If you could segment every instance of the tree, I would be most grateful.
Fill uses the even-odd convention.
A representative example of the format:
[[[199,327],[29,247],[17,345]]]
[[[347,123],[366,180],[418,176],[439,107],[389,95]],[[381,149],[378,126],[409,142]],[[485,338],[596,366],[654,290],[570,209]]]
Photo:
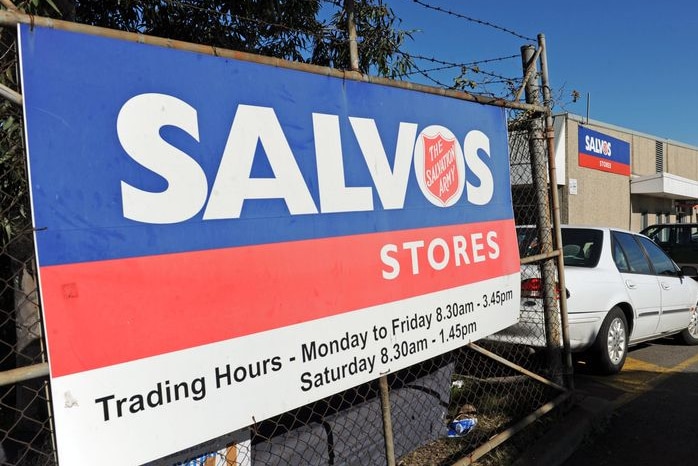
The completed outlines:
[[[75,0],[75,18],[77,22],[207,45],[342,69],[351,69],[348,42],[347,14],[342,4],[327,0],[109,0],[99,2],[92,0]],[[396,77],[402,76],[411,69],[411,61],[399,51],[410,32],[395,30],[397,20],[391,9],[384,5],[382,0],[357,0],[355,7],[356,26],[359,44],[360,70],[365,73],[371,72],[381,76]]]

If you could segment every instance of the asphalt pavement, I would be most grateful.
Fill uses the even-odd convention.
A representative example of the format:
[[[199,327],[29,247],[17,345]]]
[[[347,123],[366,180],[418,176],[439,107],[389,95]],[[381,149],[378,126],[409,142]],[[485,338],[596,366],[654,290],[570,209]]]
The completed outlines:
[[[698,465],[694,441],[698,435],[698,347],[684,347],[668,341],[644,346],[631,351],[621,374],[603,377],[586,374],[583,366],[575,367],[573,403],[567,414],[517,461],[513,466],[583,466]]]

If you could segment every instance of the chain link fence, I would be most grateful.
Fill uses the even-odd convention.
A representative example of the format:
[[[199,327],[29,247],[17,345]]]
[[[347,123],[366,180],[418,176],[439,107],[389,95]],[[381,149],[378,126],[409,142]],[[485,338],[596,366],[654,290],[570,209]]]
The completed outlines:
[[[26,176],[18,180],[18,174],[25,174],[24,158],[21,148],[13,150],[5,145],[2,157],[2,177],[0,181],[0,211],[3,227],[0,254],[0,449],[0,464],[53,464],[53,450],[49,409],[47,368],[42,338],[42,327],[34,261],[33,235],[30,218]],[[21,119],[17,118],[15,127],[2,129],[8,131],[21,130]],[[3,104],[3,111],[11,111],[6,100]],[[7,139],[8,133],[3,131],[3,137]]]
[[[506,449],[526,448],[517,444],[515,434],[540,417],[570,391],[564,380],[565,368],[556,286],[545,278],[544,268],[555,264],[554,232],[548,218],[552,201],[547,187],[539,184],[548,177],[546,140],[532,129],[545,127],[544,115],[510,109],[509,147],[514,214],[519,231],[523,289],[520,323],[500,333],[368,383],[257,423],[245,429],[151,463],[168,465],[347,464],[392,464],[394,457],[400,465],[445,464],[510,464]],[[48,386],[49,380],[43,341],[23,148],[3,145],[2,166],[0,215],[4,227],[0,255],[0,463],[13,465],[56,464]],[[6,99],[0,104],[4,112],[16,112],[16,127],[3,127],[3,136],[8,142],[8,131],[21,131],[21,113]],[[278,397],[284,397],[284,388],[279,386]],[[6,50],[14,50],[14,45],[6,44]]]

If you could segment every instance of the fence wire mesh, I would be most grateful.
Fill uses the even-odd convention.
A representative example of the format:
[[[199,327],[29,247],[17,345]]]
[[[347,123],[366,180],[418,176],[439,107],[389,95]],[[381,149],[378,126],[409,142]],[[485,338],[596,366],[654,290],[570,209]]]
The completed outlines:
[[[522,301],[520,321],[518,325],[476,343],[477,347],[466,346],[387,376],[388,401],[382,398],[379,380],[368,383],[257,423],[246,429],[151,463],[172,465],[341,464],[386,464],[386,443],[402,465],[452,464],[466,457],[560,394],[559,379],[563,362],[559,313],[545,315],[544,290],[531,288]],[[22,148],[11,145],[11,131],[21,131],[21,113],[7,101],[0,102],[5,122],[13,114],[12,124],[2,127],[0,211],[3,228],[0,258],[0,463],[14,465],[56,465],[47,376],[33,377],[22,373],[46,361],[34,260],[33,233],[30,217],[27,179]],[[553,248],[553,235],[548,220],[539,216],[550,207],[546,189],[535,186],[536,174],[547,176],[547,164],[533,162],[532,151],[546,152],[544,140],[531,138],[530,125],[542,117],[511,111],[509,136],[512,195],[516,225],[520,227],[520,255],[522,259],[522,283],[540,281],[542,267],[554,259],[542,253]],[[508,464],[500,455],[489,464]],[[549,384],[530,376],[529,372],[554,382]],[[283,387],[279,387],[278,396],[284,397]],[[555,287],[553,282],[541,286]],[[390,423],[386,429],[386,412]]]
[[[47,383],[47,376],[8,383],[15,379],[22,379],[21,368],[30,368],[45,361],[37,284],[35,280],[34,254],[24,158],[21,147],[14,147],[7,142],[12,140],[12,131],[21,131],[21,116],[5,100],[0,105],[6,117],[15,113],[15,120],[3,127],[0,178],[0,210],[2,225],[2,247],[0,251],[0,382],[0,447],[0,464],[52,464],[53,452]]]

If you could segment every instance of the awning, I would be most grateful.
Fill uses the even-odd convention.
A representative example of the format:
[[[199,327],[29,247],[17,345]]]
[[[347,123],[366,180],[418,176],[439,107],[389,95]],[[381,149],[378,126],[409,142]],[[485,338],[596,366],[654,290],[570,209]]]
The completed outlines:
[[[657,173],[652,175],[644,176],[631,179],[631,194],[640,194],[664,198],[679,200],[698,200],[698,181],[685,178],[668,173]]]

